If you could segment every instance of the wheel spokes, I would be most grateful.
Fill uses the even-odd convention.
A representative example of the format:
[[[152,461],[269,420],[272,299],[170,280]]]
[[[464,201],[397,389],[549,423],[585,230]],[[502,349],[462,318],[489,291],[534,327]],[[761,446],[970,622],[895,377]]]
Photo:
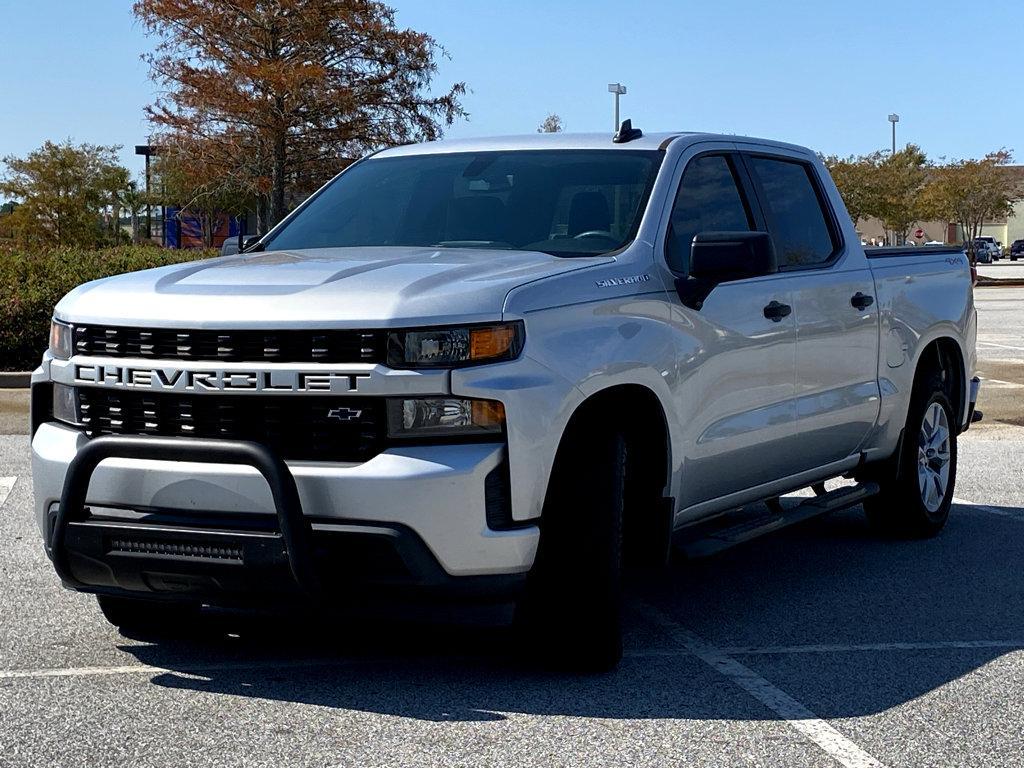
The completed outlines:
[[[938,473],[933,472],[932,477],[934,493],[934,503],[936,508],[940,505],[945,491],[944,484]]]
[[[919,489],[922,502],[929,512],[936,512],[942,504],[947,493],[951,458],[951,438],[946,411],[939,403],[931,403],[922,417],[918,439],[919,443],[918,460]]]

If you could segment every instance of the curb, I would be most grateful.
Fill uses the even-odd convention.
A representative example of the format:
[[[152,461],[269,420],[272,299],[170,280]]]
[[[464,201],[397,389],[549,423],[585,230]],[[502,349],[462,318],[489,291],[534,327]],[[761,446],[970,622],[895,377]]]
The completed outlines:
[[[31,372],[0,372],[0,389],[23,389],[30,387],[31,376]]]
[[[1020,278],[991,278],[980,275],[977,284],[978,287],[1024,287],[1024,279]]]

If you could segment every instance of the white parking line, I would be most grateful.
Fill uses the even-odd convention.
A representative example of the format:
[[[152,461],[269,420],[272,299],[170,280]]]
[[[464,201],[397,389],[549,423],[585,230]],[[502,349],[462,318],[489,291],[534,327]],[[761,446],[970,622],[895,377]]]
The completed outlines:
[[[1017,388],[1024,387],[1022,384],[1004,380],[992,379],[983,376],[979,376],[983,383],[988,384],[992,384],[1004,387]]]
[[[675,642],[734,683],[782,718],[793,728],[815,743],[830,756],[845,767],[881,767],[883,764],[795,699],[752,670],[694,634],[655,607],[645,605],[645,613],[669,632]]]
[[[173,668],[142,665],[98,666],[70,668],[58,668],[27,670],[0,670],[0,680],[17,679],[98,677],[131,674],[157,674],[202,675],[208,673],[256,670],[269,667],[275,669],[291,669],[350,666],[356,664],[368,664],[382,661],[375,659],[365,659],[353,660],[326,658],[328,659],[261,660],[256,661],[186,664]]]
[[[18,477],[0,477],[0,507],[2,507],[11,492]]]
[[[974,510],[993,515],[1019,520],[1024,520],[1024,509],[1011,508],[1003,509],[991,506],[974,503],[960,498],[954,498],[953,503],[971,508]]]
[[[1024,351],[1024,347],[1014,346],[995,343],[991,342],[981,341],[977,341],[977,345],[983,345],[987,346],[1013,350],[1020,351]]]
[[[743,656],[805,654],[822,654],[856,652],[922,651],[939,650],[1008,649],[1024,649],[1024,640],[990,641],[981,640],[977,641],[900,642],[857,644],[828,644],[757,647],[727,647],[720,649],[721,654]]]

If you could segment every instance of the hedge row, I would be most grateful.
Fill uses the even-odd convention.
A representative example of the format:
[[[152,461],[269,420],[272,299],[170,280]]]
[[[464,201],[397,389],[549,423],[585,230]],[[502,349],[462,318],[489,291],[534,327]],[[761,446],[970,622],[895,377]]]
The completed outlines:
[[[16,250],[0,249],[0,370],[30,370],[36,367],[48,343],[49,324],[55,304],[68,292],[80,284],[107,276],[207,257],[213,253],[170,249],[148,246],[127,246],[99,250],[59,249],[32,253]]]

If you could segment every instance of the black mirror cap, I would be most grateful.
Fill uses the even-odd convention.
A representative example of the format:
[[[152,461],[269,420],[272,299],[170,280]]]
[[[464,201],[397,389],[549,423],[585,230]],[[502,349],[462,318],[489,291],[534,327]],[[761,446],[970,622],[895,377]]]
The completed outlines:
[[[697,233],[692,242],[689,269],[689,277],[716,283],[738,280],[778,273],[778,264],[773,242],[768,233],[753,231],[721,231]]]

